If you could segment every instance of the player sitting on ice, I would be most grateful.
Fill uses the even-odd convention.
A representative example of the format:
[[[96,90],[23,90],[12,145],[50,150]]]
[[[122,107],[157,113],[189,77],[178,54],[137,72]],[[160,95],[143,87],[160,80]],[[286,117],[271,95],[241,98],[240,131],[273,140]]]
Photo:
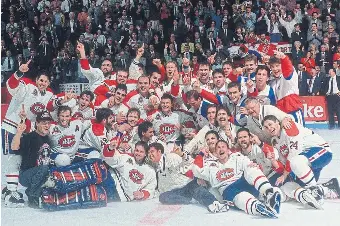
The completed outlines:
[[[217,188],[222,195],[223,199],[229,202],[233,202],[235,206],[249,214],[258,215],[274,218],[279,214],[280,208],[281,196],[277,189],[273,187],[258,166],[240,153],[232,153],[225,141],[221,140],[217,142],[215,152],[218,157],[218,161],[211,161],[210,164],[206,163],[202,166],[200,159],[196,158],[192,169],[195,176],[209,182],[213,188]],[[265,203],[260,202],[257,198],[260,194],[264,196]]]
[[[57,95],[51,100],[48,103],[46,107],[51,113],[52,117],[55,119],[56,112],[58,107],[61,106],[68,106],[71,108],[72,112],[72,117],[75,118],[82,120],[88,120],[92,118],[94,114],[92,102],[94,98],[94,94],[90,91],[83,91],[79,96],[79,98],[75,93],[69,92],[71,93],[61,93]]]
[[[286,180],[289,175],[293,175],[293,179],[303,187],[307,187],[311,190],[313,195],[318,201],[324,199],[322,197],[335,189],[338,193],[340,188],[334,188],[334,183],[331,187],[331,184],[324,186],[316,186],[317,181],[319,180],[320,174],[322,169],[329,164],[332,159],[332,153],[329,144],[320,136],[309,129],[305,128],[299,124],[293,122],[290,129],[284,129],[277,118],[273,115],[269,115],[264,118],[262,123],[266,131],[269,132],[272,137],[273,146],[279,151],[279,160],[284,164],[276,168],[282,167],[283,173],[276,181],[276,185],[281,185]]]
[[[298,76],[288,56],[283,53],[278,51],[274,51],[275,56],[270,58],[269,63],[270,68],[272,72],[274,79],[270,82],[270,86],[273,88],[276,98],[276,106],[281,110],[287,113],[292,115],[297,123],[304,125],[304,121],[302,109],[302,104],[299,98]]]
[[[275,185],[277,178],[282,175],[282,168],[278,166],[282,165],[282,163],[278,161],[278,151],[274,148],[260,141],[256,135],[251,135],[247,128],[240,128],[237,132],[237,142],[240,147],[240,152],[251,160],[259,165],[264,174],[272,185]],[[286,181],[280,188],[282,191],[282,202],[290,198],[294,199],[299,202],[303,204],[308,205],[314,208],[321,208],[321,206],[318,202],[308,190],[303,188],[294,182]]]
[[[132,154],[119,152],[117,149],[118,145],[118,139],[113,139],[110,144],[106,146],[103,152],[103,157],[105,161],[110,167],[109,171],[113,177],[113,181],[107,181],[105,187],[109,195],[115,197],[115,199],[123,202],[127,201],[153,199],[154,197],[157,184],[155,171],[150,166],[145,163],[145,159],[148,154],[149,147],[144,141],[138,141],[135,146],[134,150]]]
[[[173,205],[184,204],[190,204],[192,199],[197,200],[202,205],[206,207],[212,213],[223,212],[228,211],[229,205],[218,202],[214,195],[208,191],[208,189],[200,185],[196,178],[192,179],[192,174],[189,168],[192,162],[192,159],[187,157],[185,153],[181,152],[177,146],[175,152],[164,154],[164,149],[162,145],[158,143],[154,143],[150,145],[149,158],[152,163],[156,164],[158,180],[158,189],[160,193],[159,200],[163,204]]]

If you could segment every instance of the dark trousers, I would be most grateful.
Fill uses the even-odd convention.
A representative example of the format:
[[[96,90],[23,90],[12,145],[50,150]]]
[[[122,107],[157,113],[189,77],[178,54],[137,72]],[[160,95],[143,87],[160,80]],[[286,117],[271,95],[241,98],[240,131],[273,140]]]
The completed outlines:
[[[19,177],[19,183],[28,188],[26,190],[25,192],[28,197],[40,197],[43,189],[42,186],[46,181],[49,174],[49,167],[44,165],[34,167],[24,171],[20,172]]]
[[[334,129],[335,127],[335,119],[334,115],[336,115],[338,119],[338,129],[340,129],[340,96],[334,94],[326,97],[328,113],[329,123],[329,127],[330,129]]]
[[[192,199],[192,198],[199,202],[203,206],[207,207],[215,201],[216,201],[216,199],[213,194],[210,193],[207,188],[204,187],[197,184],[197,180],[195,179],[182,188],[174,189],[170,191],[160,194],[159,199],[159,201],[163,204],[173,205],[182,204],[190,204]]]

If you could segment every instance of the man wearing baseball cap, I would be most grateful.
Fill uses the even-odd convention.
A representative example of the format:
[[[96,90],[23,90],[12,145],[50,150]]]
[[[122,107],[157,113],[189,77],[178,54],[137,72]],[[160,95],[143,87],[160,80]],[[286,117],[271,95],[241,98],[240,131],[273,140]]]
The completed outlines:
[[[36,116],[36,130],[27,134],[23,134],[26,128],[25,122],[19,124],[11,146],[12,150],[18,155],[21,155],[21,162],[16,163],[20,165],[19,182],[27,188],[25,192],[28,197],[28,206],[35,208],[39,207],[39,198],[42,193],[42,186],[47,180],[49,173],[49,168],[48,166],[50,162],[50,142],[48,138],[49,131],[52,119],[48,111],[44,111]]]

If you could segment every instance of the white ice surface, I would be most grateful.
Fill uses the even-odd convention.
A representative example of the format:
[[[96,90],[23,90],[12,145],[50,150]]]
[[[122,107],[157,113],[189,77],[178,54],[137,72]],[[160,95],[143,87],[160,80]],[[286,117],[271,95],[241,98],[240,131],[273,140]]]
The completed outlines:
[[[1,223],[5,226],[19,226],[23,225],[28,226],[45,226],[64,225],[77,226],[98,225],[102,226],[111,225],[196,225],[201,226],[216,225],[235,226],[233,225],[248,226],[307,226],[336,226],[340,225],[340,200],[326,200],[324,206],[324,210],[320,210],[306,209],[297,203],[293,202],[283,203],[281,207],[281,213],[279,219],[266,219],[245,214],[244,212],[232,210],[226,213],[213,214],[209,214],[206,209],[196,204],[184,206],[167,206],[159,204],[158,199],[141,202],[121,203],[109,203],[107,207],[102,208],[54,212],[32,209],[27,207],[18,209],[4,208],[2,202],[1,215]],[[332,162],[322,172],[320,181],[325,181],[333,177],[340,177],[340,131],[314,130],[329,142],[334,153]]]

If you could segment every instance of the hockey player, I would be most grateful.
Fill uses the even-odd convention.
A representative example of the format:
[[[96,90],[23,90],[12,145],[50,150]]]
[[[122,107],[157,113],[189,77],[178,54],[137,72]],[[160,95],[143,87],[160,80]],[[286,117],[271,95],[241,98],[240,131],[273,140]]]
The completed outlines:
[[[115,136],[118,137],[119,142],[118,149],[122,152],[127,153],[131,153],[133,150],[133,148],[137,141],[139,140],[138,135],[138,125],[140,121],[140,113],[139,109],[135,108],[130,108],[128,111],[126,116],[127,120],[122,124],[119,126],[123,126],[125,129],[117,132]]]
[[[105,99],[100,105],[101,106],[96,106],[96,108],[108,108],[112,110],[115,117],[115,121],[118,123],[123,123],[126,119],[126,115],[129,109],[129,107],[123,103],[123,101],[127,94],[127,89],[126,85],[122,84],[119,84],[115,89],[113,95],[109,99]]]
[[[155,132],[157,136],[163,135],[165,137],[165,141],[164,141],[167,145],[171,145],[167,148],[169,149],[173,149],[173,145],[178,139],[180,135],[180,125],[179,116],[178,114],[173,112],[172,110],[173,106],[173,97],[169,94],[165,94],[161,97],[160,110],[155,111],[153,114],[148,117],[149,119],[153,124]]]
[[[96,156],[99,157],[99,153],[103,151],[104,146],[108,144],[113,137],[113,132],[114,118],[113,113],[110,109],[102,108],[97,110],[96,114],[95,119],[89,121],[85,121],[84,126],[86,128],[81,137],[81,141],[80,142],[79,147],[81,154],[79,157],[83,158],[87,158],[90,153],[91,158]]]
[[[51,144],[51,152],[52,150],[51,158],[55,160],[55,165],[62,166],[69,165],[74,158],[76,153],[78,150],[81,136],[84,129],[82,121],[78,119],[71,119],[72,111],[70,107],[66,106],[61,106],[57,108],[57,113],[58,121],[51,124],[50,130],[49,137]],[[69,158],[69,161],[66,161],[67,157]],[[64,161],[58,161],[62,159]],[[64,156],[57,156],[62,155]]]
[[[18,182],[21,159],[20,155],[13,155],[11,148],[12,139],[16,133],[17,127],[20,122],[25,119],[21,119],[19,115],[22,111],[23,107],[27,123],[36,121],[36,115],[40,113],[45,109],[48,102],[52,97],[53,95],[52,91],[48,88],[50,83],[49,77],[44,73],[42,73],[37,76],[35,81],[23,77],[25,73],[29,71],[29,65],[31,61],[29,61],[25,64],[21,64],[19,68],[7,81],[6,85],[9,93],[11,94],[12,98],[2,124],[2,147],[4,155],[8,156],[8,161],[6,164],[6,188],[1,192],[5,197],[12,194],[12,198],[7,197],[6,206],[22,206],[24,202],[22,194],[17,191]],[[26,129],[30,131],[30,128]]]
[[[230,122],[231,118],[229,110],[227,108],[220,106],[217,108],[216,115],[216,122],[217,126],[216,131],[218,132],[220,139],[224,140],[229,146],[231,148],[235,145],[236,129],[235,125]]]
[[[248,96],[253,96],[257,98],[261,104],[266,105],[275,105],[276,101],[274,91],[272,87],[267,84],[269,80],[270,75],[270,71],[268,67],[263,65],[259,65],[256,70],[255,81],[255,83],[251,83],[247,86],[249,86],[248,91]]]
[[[164,147],[165,153],[171,153],[169,152],[173,150],[167,149],[167,144],[162,141],[165,140],[164,134],[163,136],[162,134],[159,136],[155,136],[154,128],[153,127],[153,123],[148,121],[144,121],[138,125],[138,135],[140,140],[145,142],[149,145],[152,143],[159,143]]]
[[[190,178],[189,170],[189,166],[192,161],[188,161],[186,154],[177,149],[175,153],[162,154],[164,151],[162,144],[156,143],[150,144],[149,159],[157,165],[158,183],[158,187],[160,194],[159,201],[164,204],[190,204],[192,199],[197,200],[202,205],[206,207],[211,213],[224,212],[229,210],[228,205],[219,203],[215,197],[204,187],[198,184],[196,179]],[[182,157],[179,156],[180,153]]]
[[[184,146],[184,152],[192,154],[197,154],[197,150],[198,152],[202,147],[206,146],[205,137],[206,133],[211,130],[216,130],[215,124],[216,114],[216,108],[218,108],[214,105],[209,105],[207,108],[207,117],[209,124],[206,125],[201,129],[199,131],[194,137],[188,144]]]
[[[199,128],[203,128],[205,125],[209,124],[207,117],[207,109],[208,107],[211,103],[204,101],[200,94],[195,90],[191,90],[186,93],[187,100],[188,104],[192,107],[189,110],[189,112],[193,113],[193,117],[195,121]]]
[[[155,171],[148,165],[145,162],[146,157],[148,154],[149,148],[147,144],[142,141],[138,141],[135,146],[134,150],[132,154],[122,153],[117,150],[118,144],[117,140],[113,140],[103,151],[103,156],[105,161],[110,167],[110,171],[114,181],[114,187],[107,188],[116,191],[121,202],[143,200],[155,198],[154,197],[157,184],[156,175]]]
[[[274,115],[269,115],[263,118],[263,124],[264,128],[272,137],[273,145],[279,152],[279,159],[283,166],[283,175],[277,179],[276,184],[279,185],[283,183],[291,172],[295,175],[295,181],[305,187],[315,186],[319,178],[322,169],[329,164],[332,158],[332,153],[329,144],[321,137],[312,131],[296,123],[292,123],[292,127],[289,129],[284,129],[280,124],[279,120]],[[322,192],[323,194],[328,192]]]
[[[125,97],[124,102],[128,107],[133,108],[138,108],[141,113],[141,117],[144,121],[147,117],[147,114],[153,110],[158,108],[159,100],[157,96],[152,93],[150,95],[150,80],[148,76],[139,76],[138,81],[137,90],[131,92]]]
[[[92,68],[89,63],[88,59],[87,59],[84,46],[82,43],[78,42],[77,45],[76,49],[78,50],[80,55],[80,59],[81,71],[83,74],[89,81],[90,90],[93,92],[105,79],[110,79],[113,71],[112,64],[109,60],[104,60],[101,65],[101,68]]]
[[[210,182],[211,186],[218,189],[222,195],[224,200],[234,203],[235,206],[249,214],[260,215],[273,218],[279,214],[281,197],[280,193],[274,189],[257,165],[249,160],[250,159],[239,153],[235,153],[231,154],[231,150],[228,148],[228,144],[225,141],[219,140],[216,145],[216,153],[218,157],[218,161],[203,165],[198,163],[200,162],[199,158],[196,158],[192,169],[195,176]],[[256,197],[258,197],[259,193],[265,197],[265,204],[259,201]]]
[[[295,121],[296,122],[304,126],[304,119],[302,109],[302,104],[299,98],[298,76],[289,58],[283,53],[278,51],[274,51],[275,56],[270,58],[269,63],[270,68],[272,72],[274,79],[270,82],[270,86],[273,88],[276,98],[276,106],[281,110],[293,116]]]
[[[247,97],[246,95],[242,95],[241,90],[241,85],[236,82],[232,82],[228,84],[228,97],[222,98],[223,97],[217,94],[215,95],[204,90],[199,88],[195,83],[194,85],[194,89],[196,89],[202,96],[206,100],[218,105],[223,105],[223,104],[227,106],[233,117],[233,122],[234,124],[239,126],[243,126],[246,124],[247,120],[245,106],[245,100]]]
[[[94,115],[94,111],[93,107],[92,102],[94,98],[94,94],[90,91],[86,90],[87,91],[83,91],[77,98],[77,95],[71,92],[69,93],[61,93],[54,96],[53,99],[48,102],[46,109],[51,112],[52,117],[56,120],[57,108],[60,106],[68,106],[71,108],[72,112],[72,117],[75,118],[82,120],[87,120],[91,119]]]
[[[276,149],[260,141],[257,136],[251,134],[247,128],[240,128],[237,132],[237,142],[240,147],[240,152],[251,160],[259,165],[264,174],[268,179],[271,184],[274,185],[277,179],[282,173],[282,163],[278,161],[279,155]],[[279,188],[283,191],[281,192],[282,198],[282,202],[290,198],[294,199],[299,202],[305,205],[308,205],[314,208],[320,209],[321,205],[306,188],[301,188],[296,182],[284,181],[286,182]]]

